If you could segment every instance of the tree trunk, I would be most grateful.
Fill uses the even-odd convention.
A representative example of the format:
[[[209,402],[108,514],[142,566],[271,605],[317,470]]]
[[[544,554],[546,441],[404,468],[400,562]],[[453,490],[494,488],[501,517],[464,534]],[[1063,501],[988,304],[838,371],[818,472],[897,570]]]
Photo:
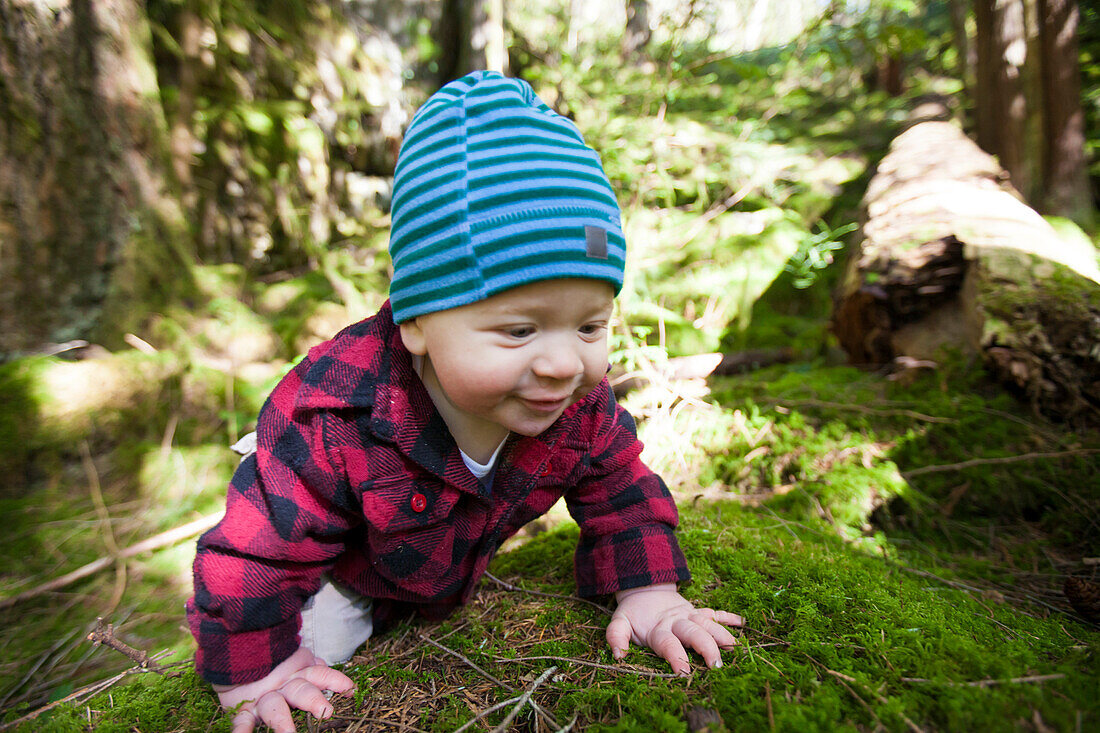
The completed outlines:
[[[150,35],[143,5],[135,0],[75,0],[48,4],[11,0],[0,0],[0,82],[0,283],[0,357],[36,349],[45,343],[90,337],[118,346],[122,334],[135,328],[139,318],[188,284],[186,228],[177,200],[168,194],[170,162],[167,128],[159,104],[150,48]]]
[[[1044,208],[1049,213],[1066,216],[1083,223],[1091,218],[1093,211],[1086,166],[1084,116],[1081,100],[1077,38],[1079,13],[1075,0],[1039,0],[1039,11],[1042,22],[1040,36],[1041,42],[1043,105],[1045,123],[1043,176],[1045,193]]]
[[[440,28],[441,40],[440,82],[444,84],[473,71],[486,69],[508,74],[508,64],[504,30],[504,0],[444,0]]]
[[[623,51],[625,56],[629,58],[641,53],[646,47],[650,41],[652,33],[649,22],[649,15],[648,0],[628,0],[626,7],[626,25],[623,40]]]
[[[973,77],[976,66],[975,46],[970,41],[967,26],[967,19],[969,4],[966,0],[950,0],[950,8],[954,41],[957,57],[957,64],[956,71],[964,87],[964,92],[968,95],[973,95],[974,81]]]
[[[980,357],[992,374],[1030,400],[1037,411],[1051,417],[1100,426],[1100,276],[1095,251],[1085,239],[1076,244],[1060,239],[1052,227],[1005,186],[1003,169],[950,122],[921,122],[896,138],[871,182],[864,200],[865,221],[860,244],[853,254],[837,294],[832,329],[854,364],[930,364],[948,350]]]
[[[1028,127],[1028,107],[1025,92],[1024,66],[1027,61],[1028,47],[1025,23],[1026,14],[1024,0],[975,0],[977,67],[975,95],[975,113],[978,143],[983,149],[997,157],[1018,190],[1026,196],[1031,192],[1035,181],[1026,146]]]
[[[192,132],[193,121],[199,89],[202,20],[199,14],[196,0],[187,0],[180,9],[179,20],[178,96],[170,133],[173,170],[181,189],[184,210],[191,210],[197,199],[193,186],[192,169],[195,163],[196,140]]]

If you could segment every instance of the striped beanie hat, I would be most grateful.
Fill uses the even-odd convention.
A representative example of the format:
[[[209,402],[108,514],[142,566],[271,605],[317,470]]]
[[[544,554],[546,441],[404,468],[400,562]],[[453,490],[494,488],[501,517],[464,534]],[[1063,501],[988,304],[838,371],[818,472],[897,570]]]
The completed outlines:
[[[390,297],[395,322],[400,323],[416,316],[476,302],[517,286],[548,279],[580,277],[605,280],[618,292],[624,279],[625,249],[618,204],[596,153],[585,144],[574,123],[550,110],[525,82],[480,70],[444,86],[416,112],[405,135],[395,172],[391,214],[390,252],[394,269]]]

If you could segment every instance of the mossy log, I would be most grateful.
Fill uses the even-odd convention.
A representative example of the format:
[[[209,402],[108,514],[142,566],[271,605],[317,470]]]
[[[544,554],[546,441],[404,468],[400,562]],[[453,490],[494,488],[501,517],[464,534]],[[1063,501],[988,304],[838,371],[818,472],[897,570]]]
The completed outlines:
[[[1022,202],[995,159],[980,150],[954,123],[939,121],[918,122],[895,139],[872,180],[864,199],[861,237],[850,258],[835,299],[832,328],[852,363],[877,367],[900,359],[937,360],[947,350],[980,357],[991,373],[1026,396],[1038,412],[1053,418],[1100,424],[1100,271],[1095,250],[1085,237],[1061,236],[1050,223]]]

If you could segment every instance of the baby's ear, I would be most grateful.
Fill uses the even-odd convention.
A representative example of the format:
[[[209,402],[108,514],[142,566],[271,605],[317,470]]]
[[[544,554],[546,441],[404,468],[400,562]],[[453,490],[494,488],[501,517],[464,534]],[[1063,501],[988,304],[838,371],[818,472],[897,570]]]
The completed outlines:
[[[418,318],[415,317],[399,324],[400,333],[406,349],[412,354],[422,356],[427,355],[426,340],[422,327],[420,326]]]

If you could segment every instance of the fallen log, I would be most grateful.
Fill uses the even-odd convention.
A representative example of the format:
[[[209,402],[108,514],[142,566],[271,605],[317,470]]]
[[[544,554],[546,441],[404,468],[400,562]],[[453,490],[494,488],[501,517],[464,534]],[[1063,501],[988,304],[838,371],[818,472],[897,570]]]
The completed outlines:
[[[852,363],[876,368],[900,360],[938,360],[946,350],[978,357],[993,376],[1025,397],[1038,413],[1057,419],[1100,425],[1100,274],[1096,252],[1085,238],[1067,240],[1018,197],[995,159],[979,149],[953,122],[929,121],[916,123],[895,139],[872,180],[862,203],[861,240],[853,250],[835,296],[831,327]]]

